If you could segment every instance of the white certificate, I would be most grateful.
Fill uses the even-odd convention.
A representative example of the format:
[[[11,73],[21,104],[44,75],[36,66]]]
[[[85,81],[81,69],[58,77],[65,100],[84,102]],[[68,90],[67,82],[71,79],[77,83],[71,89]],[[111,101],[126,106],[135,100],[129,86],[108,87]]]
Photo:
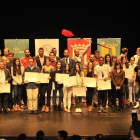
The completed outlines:
[[[47,79],[51,76],[50,75],[49,73],[38,73],[37,76],[37,82],[40,83],[49,83],[49,79]]]
[[[97,84],[98,82],[98,90],[107,90],[111,89],[111,81],[110,80],[104,81],[104,79],[98,79]]]
[[[55,77],[55,81],[62,83],[65,83],[63,82],[67,81],[68,77],[69,79],[69,74],[56,73]]]
[[[25,72],[25,76],[24,81],[31,82],[37,82],[37,74],[39,73],[33,72]]]
[[[86,91],[85,87],[73,87],[73,96],[86,96]]]
[[[10,93],[11,89],[10,91],[10,84],[8,83],[6,84],[0,84],[0,93]]]
[[[75,86],[77,85],[76,78],[75,76],[70,76],[72,77],[68,77],[66,81],[64,81],[63,85],[64,83],[64,87],[68,87]]]
[[[83,80],[84,83],[83,86],[89,87],[93,87],[91,88],[96,87],[96,78],[88,77],[84,77]]]
[[[132,79],[134,75],[134,70],[130,69],[124,69],[125,73],[125,78]]]

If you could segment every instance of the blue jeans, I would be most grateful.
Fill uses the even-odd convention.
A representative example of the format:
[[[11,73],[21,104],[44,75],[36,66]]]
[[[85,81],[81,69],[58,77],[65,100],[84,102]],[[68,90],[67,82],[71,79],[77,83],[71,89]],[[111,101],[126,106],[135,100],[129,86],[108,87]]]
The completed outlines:
[[[62,86],[58,88],[56,83],[55,86],[55,90],[53,90],[53,105],[56,105],[56,100],[57,88],[59,91],[59,104],[61,107],[61,103],[63,102],[63,86]]]
[[[22,86],[20,85],[13,85],[14,87],[14,105],[17,105],[15,104],[20,105],[21,95],[22,90]]]

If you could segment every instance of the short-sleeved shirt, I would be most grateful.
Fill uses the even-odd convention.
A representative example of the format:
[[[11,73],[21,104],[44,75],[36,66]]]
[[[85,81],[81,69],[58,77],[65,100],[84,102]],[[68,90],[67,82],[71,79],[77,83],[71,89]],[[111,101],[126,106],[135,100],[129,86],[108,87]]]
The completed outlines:
[[[107,77],[108,77],[108,75],[111,71],[111,69],[109,65],[105,64],[101,65],[103,66],[98,65],[95,67],[94,68],[94,74],[97,75],[98,79],[103,79]]]
[[[140,83],[140,67],[139,69],[137,65],[134,70],[137,74],[136,77],[136,82]]]

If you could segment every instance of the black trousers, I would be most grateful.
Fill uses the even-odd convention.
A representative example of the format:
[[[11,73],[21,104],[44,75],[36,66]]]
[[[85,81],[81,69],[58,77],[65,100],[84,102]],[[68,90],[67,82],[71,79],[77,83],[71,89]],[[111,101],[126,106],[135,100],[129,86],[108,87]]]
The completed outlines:
[[[13,109],[13,100],[12,93],[13,85],[11,83],[11,89],[9,90],[11,90],[9,94],[8,95],[8,108]]]
[[[119,102],[119,107],[122,108],[122,104],[123,102],[122,98],[123,92],[123,86],[120,88],[122,89],[116,90],[116,88],[117,87],[113,86],[113,102],[115,109],[117,105],[116,104],[116,98],[118,98]]]
[[[22,87],[22,98],[25,106],[26,104],[27,106],[27,95],[26,88],[27,84],[23,84]]]
[[[107,97],[107,90],[100,90],[102,91],[98,91],[98,107],[100,107],[102,103],[102,108],[103,106],[105,108],[106,107]]]
[[[87,87],[86,96],[86,98],[87,106],[91,106],[92,105],[92,101],[93,97],[94,88]]]
[[[51,96],[50,98],[51,94],[52,86],[52,82],[47,83],[49,84],[41,84],[40,91],[41,98],[41,102],[42,106],[45,105],[45,95],[47,89],[47,106],[50,107],[50,102]]]
[[[0,110],[1,112],[3,106],[4,110],[7,110],[8,106],[8,94],[10,93],[3,93],[1,94],[0,95]]]

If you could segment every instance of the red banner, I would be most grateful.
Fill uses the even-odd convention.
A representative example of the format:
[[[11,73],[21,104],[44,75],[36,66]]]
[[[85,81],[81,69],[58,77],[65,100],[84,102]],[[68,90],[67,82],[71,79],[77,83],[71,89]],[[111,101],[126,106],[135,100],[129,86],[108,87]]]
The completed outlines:
[[[80,54],[81,54],[85,51],[88,46],[89,42],[91,39],[92,38],[77,39],[79,38],[72,39],[74,38],[68,38],[67,41],[67,47],[70,52],[69,55],[71,58],[74,58],[74,50],[77,49],[79,50]],[[84,56],[83,59],[85,65],[89,59],[89,55],[91,54],[91,45],[87,52]],[[84,40],[85,39],[87,40]]]

